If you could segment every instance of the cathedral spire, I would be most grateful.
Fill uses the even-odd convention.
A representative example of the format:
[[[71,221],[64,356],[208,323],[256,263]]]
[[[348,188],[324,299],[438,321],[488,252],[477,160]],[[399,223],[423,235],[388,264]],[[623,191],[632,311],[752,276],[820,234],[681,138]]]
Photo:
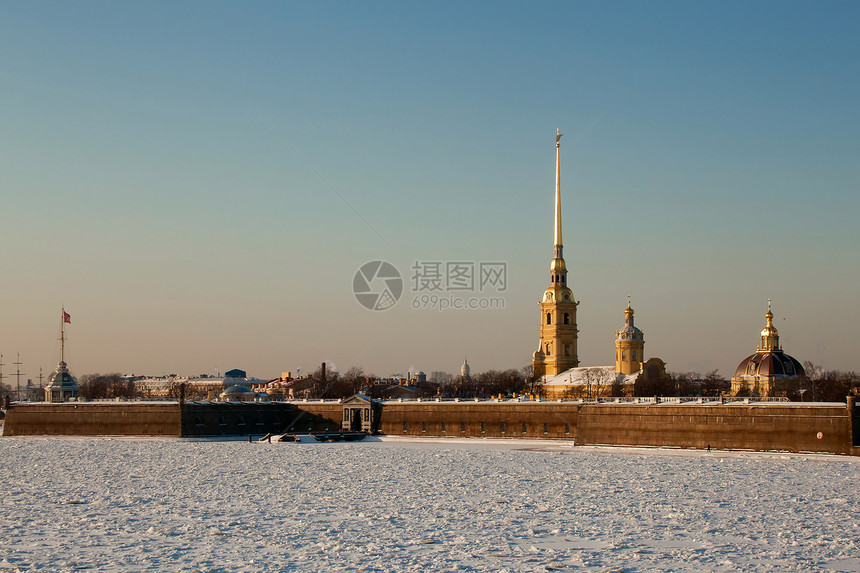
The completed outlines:
[[[563,135],[557,127],[556,140],[557,155],[556,160],[556,176],[555,199],[555,223],[554,236],[555,258],[563,258],[562,251],[563,244],[562,237],[561,210],[560,187],[560,139]]]
[[[560,145],[561,131],[556,129],[556,176],[555,199],[554,240],[554,256],[550,265],[550,286],[544,292],[540,305],[541,310],[540,349],[533,354],[533,363],[534,373],[539,376],[549,375],[553,376],[579,365],[577,346],[576,308],[578,304],[574,299],[572,291],[567,286],[567,273],[566,264],[563,258],[560,187]]]
[[[552,286],[562,286],[566,285],[566,277],[567,273],[566,266],[563,256],[560,187],[560,146],[559,141],[563,134],[557,128],[556,139],[556,171],[555,204],[554,239],[554,257],[551,263],[550,272]]]

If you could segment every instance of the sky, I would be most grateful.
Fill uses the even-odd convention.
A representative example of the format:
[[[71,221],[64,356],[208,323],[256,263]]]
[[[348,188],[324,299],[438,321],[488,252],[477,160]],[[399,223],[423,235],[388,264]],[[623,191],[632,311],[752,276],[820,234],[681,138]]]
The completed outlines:
[[[860,4],[849,2],[164,2],[33,2],[0,4],[0,348],[7,377],[17,356],[26,379],[57,367],[61,308],[70,313],[65,356],[73,373],[216,374],[238,367],[259,378],[311,372],[323,361],[340,370],[356,365],[380,376],[419,370],[457,373],[466,355],[473,371],[525,367],[538,346],[539,306],[552,258],[556,128],[561,130],[562,215],[569,285],[578,301],[579,357],[583,366],[613,364],[614,338],[630,295],[637,325],[645,332],[645,357],[661,357],[672,372],[717,370],[726,377],[756,348],[770,297],[785,352],[829,369],[858,370],[856,289],[860,279],[857,214],[860,195]],[[356,272],[370,261],[388,261],[402,276],[401,296],[391,308],[369,311],[354,296]],[[481,263],[504,263],[504,280],[479,285]],[[493,307],[438,310],[442,300]],[[387,281],[372,276],[370,293],[382,293]],[[426,279],[431,268],[443,269],[441,286]]]

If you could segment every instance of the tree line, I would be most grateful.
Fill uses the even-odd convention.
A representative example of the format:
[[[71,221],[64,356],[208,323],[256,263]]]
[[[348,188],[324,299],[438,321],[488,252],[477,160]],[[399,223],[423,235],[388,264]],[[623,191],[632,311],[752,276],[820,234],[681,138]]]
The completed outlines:
[[[541,376],[535,376],[531,364],[519,369],[489,370],[470,376],[449,375],[440,383],[433,382],[413,383],[408,391],[410,396],[426,398],[471,398],[512,397],[516,395],[545,396]],[[389,398],[403,391],[396,386],[377,382],[377,377],[354,365],[343,372],[318,368],[311,376],[301,394],[311,398],[336,399],[362,393],[374,398]],[[633,388],[632,396],[712,396],[729,395],[731,382],[720,375],[716,369],[703,374],[696,372],[671,372],[656,380],[638,380]],[[788,388],[787,397],[793,401],[844,401],[845,397],[851,395],[860,397],[860,375],[852,371],[828,370],[807,360],[804,365],[807,377],[798,381],[795,389]],[[96,374],[81,375],[78,382],[80,398],[88,400],[103,399],[137,399],[149,397],[131,380],[124,379],[120,373]],[[587,372],[585,384],[569,388],[565,397],[571,399],[593,399],[599,396],[622,396],[631,392],[611,380],[602,380],[593,374]],[[179,398],[179,383],[170,388],[169,397]],[[13,390],[7,383],[0,386],[0,393],[7,395]],[[273,394],[269,397],[275,400],[287,398],[282,394]]]

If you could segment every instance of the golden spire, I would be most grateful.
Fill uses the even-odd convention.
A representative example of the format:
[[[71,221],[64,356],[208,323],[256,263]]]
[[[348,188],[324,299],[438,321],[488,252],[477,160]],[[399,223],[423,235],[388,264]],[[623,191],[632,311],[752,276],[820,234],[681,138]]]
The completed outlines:
[[[555,201],[554,249],[554,257],[551,263],[550,272],[553,286],[566,285],[566,267],[563,257],[561,214],[560,185],[559,141],[563,134],[557,129],[556,138],[557,157],[556,158],[556,178]]]
[[[562,237],[560,187],[560,146],[559,141],[562,135],[557,127],[556,140],[557,155],[556,162],[556,179],[555,202],[555,230],[554,243],[557,253],[555,256],[562,259],[561,250],[557,247],[563,247]]]

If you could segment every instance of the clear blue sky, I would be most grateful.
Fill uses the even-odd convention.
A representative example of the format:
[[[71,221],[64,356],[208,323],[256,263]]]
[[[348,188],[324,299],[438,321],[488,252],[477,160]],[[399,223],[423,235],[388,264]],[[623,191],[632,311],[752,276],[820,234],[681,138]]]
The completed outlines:
[[[857,286],[860,281],[857,220],[860,179],[860,4],[852,2],[779,2],[269,2],[19,2],[0,5],[0,347],[8,374],[17,351],[29,378],[56,367],[60,305],[72,314],[67,355],[72,372],[200,373],[239,367],[260,378],[314,368],[324,360],[385,375],[412,369],[457,371],[466,353],[474,370],[524,366],[538,345],[538,301],[547,284],[552,245],[555,128],[562,129],[562,181],[565,255],[579,308],[580,358],[584,365],[610,364],[628,293],[646,338],[646,355],[663,357],[669,369],[731,372],[755,348],[770,296],[786,352],[831,368],[859,370]],[[411,308],[410,268],[414,261],[505,261],[509,267],[504,309],[437,312]],[[406,278],[406,292],[395,308],[382,312],[365,311],[352,296],[352,277],[362,263],[376,258],[393,262]]]

